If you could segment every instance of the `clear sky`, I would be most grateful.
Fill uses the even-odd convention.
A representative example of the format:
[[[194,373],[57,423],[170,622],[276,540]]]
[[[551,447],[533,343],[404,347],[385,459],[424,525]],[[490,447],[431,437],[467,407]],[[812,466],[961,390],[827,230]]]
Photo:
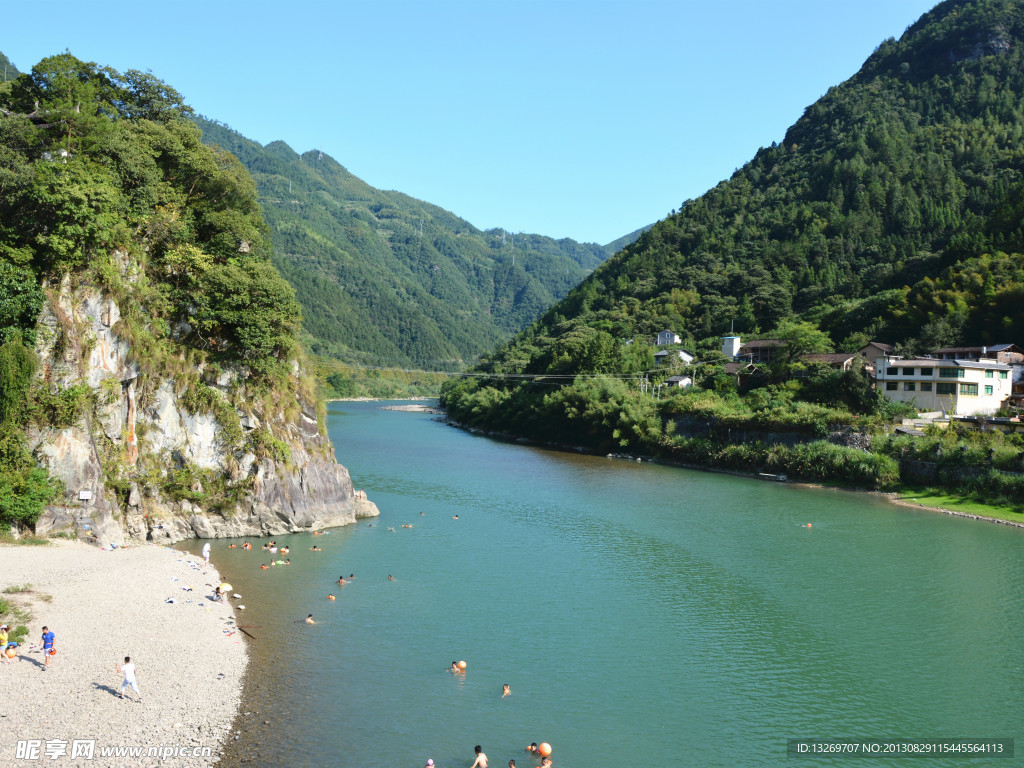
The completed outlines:
[[[280,138],[299,152],[321,149],[374,187],[399,190],[452,211],[475,225],[604,243],[657,220],[731,175],[761,147],[779,139],[810,103],[853,74],[882,40],[897,36],[935,3],[930,0],[514,0],[281,0],[153,2],[149,0],[49,0],[44,4],[10,3],[5,7],[0,49],[24,72],[44,57],[64,51],[119,70],[148,70],[180,91],[195,110],[265,144]]]

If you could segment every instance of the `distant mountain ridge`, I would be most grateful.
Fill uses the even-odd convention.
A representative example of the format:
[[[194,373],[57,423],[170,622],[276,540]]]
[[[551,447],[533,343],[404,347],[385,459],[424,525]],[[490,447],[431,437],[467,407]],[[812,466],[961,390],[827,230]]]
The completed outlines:
[[[199,118],[204,141],[234,153],[254,177],[275,248],[275,265],[296,289],[309,347],[318,354],[365,365],[405,365],[445,370],[458,368],[528,325],[614,252],[610,247],[536,235],[479,229],[449,211],[399,192],[378,190],[357,177],[328,155],[316,150],[299,154],[281,140],[262,145],[215,121]]]

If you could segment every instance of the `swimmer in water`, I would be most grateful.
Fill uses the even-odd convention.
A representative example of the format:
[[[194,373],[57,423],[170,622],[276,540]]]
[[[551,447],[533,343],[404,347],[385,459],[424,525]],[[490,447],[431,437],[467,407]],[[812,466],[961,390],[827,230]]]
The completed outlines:
[[[312,614],[310,614],[305,618],[305,623],[310,624],[315,624],[315,622]]]
[[[349,581],[340,576],[337,583],[340,585],[348,584],[350,582]]]
[[[460,672],[457,661],[453,661],[451,664],[450,671],[453,674],[459,674]]]
[[[552,766],[552,761],[550,757],[543,757],[541,763],[541,768],[547,768]]]
[[[506,697],[510,695],[510,685],[508,684],[504,684],[503,686],[502,697]]]
[[[331,594],[330,593],[327,597],[327,599],[333,601],[336,599],[335,595]]]
[[[526,749],[527,753],[539,754],[539,748],[537,743],[533,741]]]
[[[475,762],[473,764],[470,768],[487,768],[488,763],[486,754],[482,752],[482,747],[478,744],[474,749],[476,756]]]
[[[388,580],[394,581],[394,580],[393,576],[389,574],[388,576]]]

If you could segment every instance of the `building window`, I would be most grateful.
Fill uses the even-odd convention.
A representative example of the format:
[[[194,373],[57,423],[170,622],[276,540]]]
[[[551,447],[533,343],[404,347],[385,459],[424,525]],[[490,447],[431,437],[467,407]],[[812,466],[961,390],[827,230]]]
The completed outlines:
[[[933,388],[932,382],[921,382],[921,392],[932,392]]]
[[[886,369],[886,375],[891,376],[898,375],[900,369],[896,367],[890,367]]]
[[[904,385],[904,391],[915,391],[916,387],[914,382],[905,382]]]
[[[915,369],[912,367],[904,367],[903,370],[903,375],[911,376],[915,375],[914,374]]]
[[[994,372],[991,370],[986,370],[985,373],[985,378],[993,378]]]
[[[960,383],[960,395],[978,396],[978,384],[970,383]]]
[[[926,376],[928,377],[933,376],[933,368],[929,367],[921,368],[921,376]]]
[[[886,391],[896,391],[898,388],[898,384],[895,382],[886,382]]]
[[[939,378],[963,378],[965,371],[963,368],[939,368]]]
[[[952,395],[956,393],[956,385],[952,383],[948,383],[938,382],[936,393],[939,395]]]
[[[984,389],[985,396],[986,395],[993,395],[993,391],[994,389],[992,385],[986,385]]]
[[[999,374],[999,378],[1002,379],[1006,379],[1009,372],[1005,371],[1000,371]]]

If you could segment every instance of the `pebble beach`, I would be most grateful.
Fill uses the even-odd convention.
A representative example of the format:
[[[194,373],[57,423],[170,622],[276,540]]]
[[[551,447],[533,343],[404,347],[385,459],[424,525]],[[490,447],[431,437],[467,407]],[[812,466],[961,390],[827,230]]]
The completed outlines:
[[[111,766],[209,766],[215,762],[230,731],[239,703],[247,659],[243,638],[235,626],[234,606],[213,600],[215,587],[221,583],[218,571],[198,557],[162,546],[140,545],[109,551],[77,542],[56,541],[49,546],[0,547],[0,590],[4,597],[32,613],[25,625],[30,629],[13,664],[0,663],[0,765]],[[123,677],[114,669],[127,655],[135,663],[142,701],[128,688],[124,700],[119,696]],[[54,633],[57,653],[44,670],[40,639],[44,624]],[[142,747],[138,754],[102,754],[106,749]]]

